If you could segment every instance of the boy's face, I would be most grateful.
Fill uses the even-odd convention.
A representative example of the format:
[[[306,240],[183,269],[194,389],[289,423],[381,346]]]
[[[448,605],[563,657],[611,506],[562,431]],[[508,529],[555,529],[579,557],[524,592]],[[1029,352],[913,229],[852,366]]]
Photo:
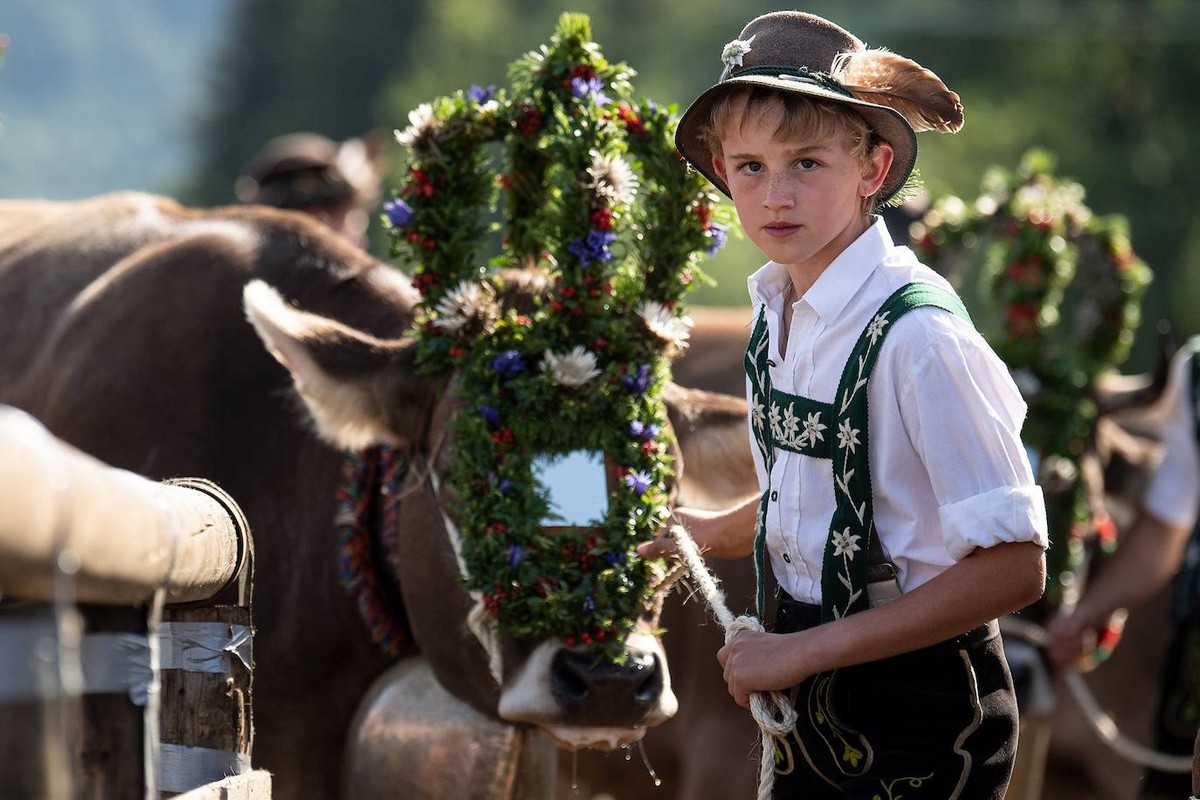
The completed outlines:
[[[892,150],[886,143],[878,146],[866,164],[852,154],[842,137],[776,137],[778,117],[768,112],[743,120],[736,116],[721,134],[722,153],[714,156],[714,170],[726,182],[745,233],[769,259],[782,265],[798,267],[814,279],[838,254],[864,231],[867,223],[862,202],[879,188],[891,163]]]

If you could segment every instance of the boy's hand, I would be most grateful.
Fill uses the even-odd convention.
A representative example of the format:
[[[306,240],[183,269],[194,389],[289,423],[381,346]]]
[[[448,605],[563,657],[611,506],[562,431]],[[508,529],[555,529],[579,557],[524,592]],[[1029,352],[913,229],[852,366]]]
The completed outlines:
[[[664,527],[654,539],[638,546],[638,555],[644,558],[653,558],[671,555],[677,552],[677,547],[670,530],[671,525],[682,525],[695,543],[698,551],[707,557],[728,558],[740,558],[751,554],[754,534],[753,524],[746,524],[743,518],[745,514],[740,508],[731,510],[711,510],[680,507],[674,509],[674,517],[670,525]]]
[[[798,634],[778,634],[744,629],[718,651],[717,658],[723,669],[723,675],[730,694],[739,705],[749,708],[751,693],[787,689],[803,681],[809,674],[800,659],[804,653],[797,640]]]

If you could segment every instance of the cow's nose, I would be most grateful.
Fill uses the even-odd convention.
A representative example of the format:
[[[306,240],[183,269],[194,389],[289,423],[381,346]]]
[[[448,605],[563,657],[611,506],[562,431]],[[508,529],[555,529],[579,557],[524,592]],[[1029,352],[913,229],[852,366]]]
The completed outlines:
[[[656,707],[663,690],[663,673],[656,654],[650,653],[629,653],[623,664],[616,664],[584,651],[562,649],[554,657],[551,669],[551,689],[556,700],[572,720],[584,725],[602,725],[643,724],[648,714]]]

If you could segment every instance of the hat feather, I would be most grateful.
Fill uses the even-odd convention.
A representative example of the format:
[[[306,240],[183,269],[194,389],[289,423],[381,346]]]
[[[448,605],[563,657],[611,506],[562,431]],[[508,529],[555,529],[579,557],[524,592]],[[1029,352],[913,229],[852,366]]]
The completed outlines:
[[[832,76],[860,100],[890,107],[905,117],[916,132],[934,130],[945,133],[954,133],[962,127],[964,120],[963,110],[957,94],[950,90],[936,74],[912,60],[883,49],[872,49],[845,53],[838,56],[833,65]]]

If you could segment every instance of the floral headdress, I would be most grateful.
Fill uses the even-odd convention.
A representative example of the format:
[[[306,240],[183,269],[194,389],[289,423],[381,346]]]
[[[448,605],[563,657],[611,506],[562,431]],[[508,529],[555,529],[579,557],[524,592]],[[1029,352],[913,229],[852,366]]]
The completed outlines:
[[[396,255],[410,268],[423,298],[418,319],[421,368],[448,376],[457,372],[462,409],[451,422],[457,437],[451,476],[467,586],[503,634],[563,640],[617,656],[626,633],[653,593],[656,566],[635,555],[635,546],[660,528],[667,516],[667,483],[672,473],[667,420],[661,393],[671,358],[687,345],[689,323],[681,299],[704,277],[696,264],[723,244],[729,212],[680,159],[673,143],[675,109],[629,100],[633,70],[602,57],[585,15],[563,14],[550,43],[510,66],[511,90],[475,87],[418,106],[396,138],[408,150],[407,178],[384,208]],[[552,512],[546,488],[535,478],[535,461],[581,450],[604,455],[612,478],[605,516],[589,525],[545,526]],[[503,307],[503,273],[544,273],[548,288],[525,309]],[[499,254],[483,262],[487,243],[499,242]]]
[[[964,258],[977,251],[983,258],[980,291],[986,306],[973,315],[991,345],[1010,368],[1030,406],[1022,436],[1036,458],[1038,479],[1045,492],[1051,543],[1047,556],[1048,581],[1043,603],[1051,609],[1075,604],[1076,577],[1085,562],[1084,542],[1095,537],[1106,550],[1115,546],[1116,528],[1097,498],[1089,496],[1082,461],[1098,417],[1093,391],[1098,377],[1126,360],[1140,319],[1140,301],[1153,276],[1149,268],[1132,249],[1126,220],[1120,216],[1097,217],[1084,202],[1084,187],[1053,175],[1054,158],[1042,151],[1030,151],[1014,173],[994,168],[985,176],[981,195],[971,204],[955,196],[940,198],[912,229],[913,246],[926,262],[955,281],[962,278]]]

